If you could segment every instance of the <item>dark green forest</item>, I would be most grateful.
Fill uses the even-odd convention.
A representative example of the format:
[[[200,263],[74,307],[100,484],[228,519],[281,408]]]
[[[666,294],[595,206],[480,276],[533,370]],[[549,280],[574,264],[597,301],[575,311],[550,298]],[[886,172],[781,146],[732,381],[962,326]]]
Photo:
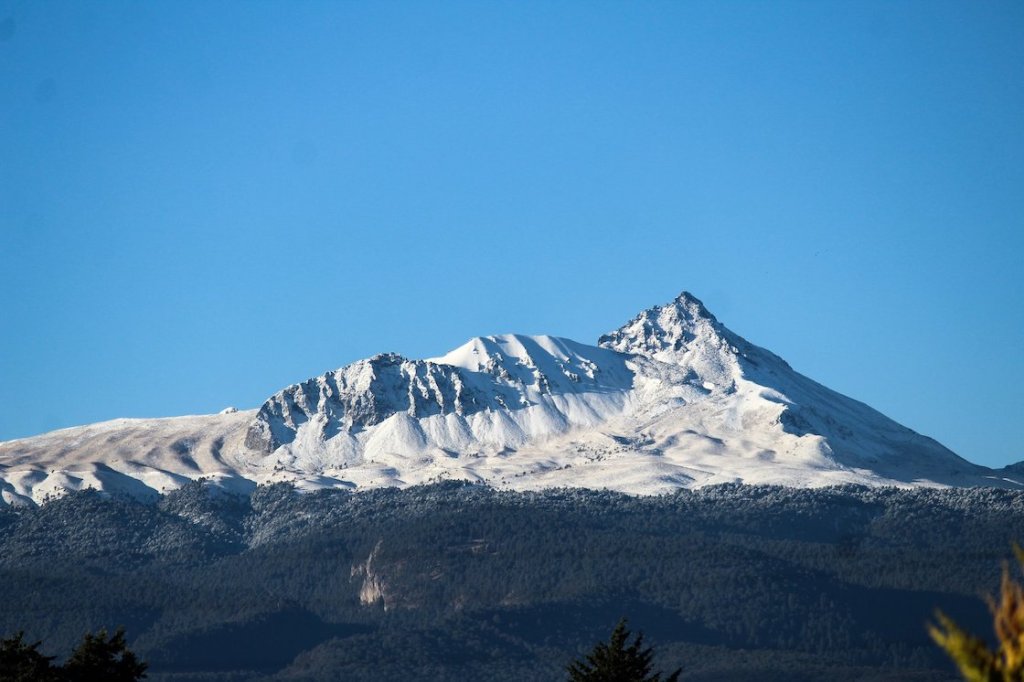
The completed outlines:
[[[1001,563],[1011,557],[1011,541],[1024,539],[1024,493],[993,489],[907,490],[848,487],[807,490],[727,484],[651,498],[573,488],[521,494],[459,483],[359,492],[327,491],[299,494],[287,485],[263,486],[247,499],[195,482],[149,506],[88,491],[63,497],[37,508],[0,509],[0,638],[22,631],[49,656],[71,651],[85,632],[125,626],[129,645],[149,666],[150,680],[563,680],[567,666],[605,638],[622,616],[644,634],[658,670],[682,669],[682,680],[957,680],[952,664],[929,639],[925,626],[939,608],[972,632],[992,629],[982,595],[996,591]]]

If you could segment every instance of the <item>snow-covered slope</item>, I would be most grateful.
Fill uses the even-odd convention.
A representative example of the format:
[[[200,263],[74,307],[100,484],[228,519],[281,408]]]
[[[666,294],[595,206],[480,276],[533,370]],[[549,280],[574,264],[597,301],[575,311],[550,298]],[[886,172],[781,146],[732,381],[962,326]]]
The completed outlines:
[[[461,478],[521,489],[554,486],[604,487],[635,493],[658,493],[676,488],[735,481],[803,486],[849,483],[912,485],[993,485],[1019,487],[1023,478],[1010,468],[994,471],[967,462],[933,440],[909,430],[867,406],[831,390],[794,371],[785,361],[728,330],[694,297],[685,292],[668,304],[648,309],[592,346],[549,336],[504,335],[475,338],[442,357],[419,361],[384,353],[283,389],[254,411],[158,420],[118,420],[0,444],[0,495],[6,502],[37,502],[64,490],[89,486],[146,497],[203,475],[236,490],[272,480],[295,480],[300,487],[406,485],[446,478]]]
[[[354,465],[370,461],[413,459],[422,463],[506,451],[578,428],[601,426],[609,416],[621,414],[630,400],[633,375],[625,355],[559,338],[504,335],[473,339],[444,357],[428,360],[409,360],[393,354],[379,355],[285,389],[265,402],[247,431],[246,446],[273,457],[278,465],[307,471]]]

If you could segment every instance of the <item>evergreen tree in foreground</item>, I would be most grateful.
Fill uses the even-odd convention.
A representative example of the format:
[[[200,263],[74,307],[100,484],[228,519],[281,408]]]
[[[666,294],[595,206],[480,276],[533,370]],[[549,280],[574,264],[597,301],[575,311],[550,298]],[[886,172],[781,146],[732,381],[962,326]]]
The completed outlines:
[[[123,628],[119,628],[110,636],[104,628],[95,634],[86,634],[63,667],[64,678],[72,682],[135,682],[145,677],[146,663],[139,661],[135,654],[127,649]]]
[[[569,682],[676,682],[682,670],[676,670],[663,680],[660,673],[652,673],[653,648],[643,648],[643,632],[637,634],[632,644],[627,644],[631,634],[626,626],[626,619],[622,618],[614,629],[608,642],[598,643],[584,659],[575,661],[568,666]]]
[[[63,666],[52,666],[53,657],[44,656],[37,650],[41,643],[28,644],[24,640],[24,632],[0,641],[0,682],[136,682],[144,678],[147,664],[138,660],[134,653],[127,649],[123,629],[119,628],[111,637],[104,629],[95,634],[87,634]]]
[[[51,663],[53,657],[47,657],[38,651],[41,641],[29,644],[24,641],[24,633],[20,631],[17,635],[0,641],[0,681],[7,682],[53,682],[57,680],[56,672]]]
[[[938,624],[928,627],[932,637],[956,663],[967,682],[1024,682],[1024,586],[1010,579],[1008,568],[1004,567],[999,603],[990,598],[989,603],[993,615],[998,644],[996,651],[991,651],[983,640],[964,631],[940,611],[937,615]],[[1015,545],[1014,549],[1020,564],[1024,568],[1024,550]]]

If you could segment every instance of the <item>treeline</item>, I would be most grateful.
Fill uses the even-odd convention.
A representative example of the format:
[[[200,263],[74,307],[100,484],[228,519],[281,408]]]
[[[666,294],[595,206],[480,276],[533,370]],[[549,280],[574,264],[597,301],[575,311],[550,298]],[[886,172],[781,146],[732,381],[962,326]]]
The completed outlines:
[[[1024,538],[1024,493],[991,489],[905,490],[848,487],[813,490],[727,485],[650,498],[575,489],[516,494],[456,482],[408,489],[298,494],[287,485],[263,486],[247,499],[198,484],[186,486],[151,506],[88,492],[70,495],[36,509],[0,510],[0,636],[20,630],[64,650],[85,630],[125,625],[153,680],[303,679],[396,680],[414,674],[423,680],[552,680],[624,615],[656,645],[659,670],[685,666],[685,679],[736,679],[757,670],[759,679],[956,679],[951,665],[929,640],[924,625],[938,607],[966,626],[983,632],[988,619],[979,595],[993,591],[1011,540]]]

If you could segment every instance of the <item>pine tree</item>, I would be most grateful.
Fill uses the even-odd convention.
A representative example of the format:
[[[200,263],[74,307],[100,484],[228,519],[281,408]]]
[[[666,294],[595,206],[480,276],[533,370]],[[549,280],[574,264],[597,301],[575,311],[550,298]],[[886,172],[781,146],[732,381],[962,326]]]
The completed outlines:
[[[0,641],[0,680],[7,682],[51,682],[57,680],[57,674],[51,663],[54,657],[47,657],[38,651],[41,641],[29,644],[24,641],[24,633],[20,631],[17,635]]]
[[[676,670],[663,680],[660,673],[652,673],[653,648],[643,648],[643,632],[637,634],[632,644],[627,644],[631,634],[626,626],[626,618],[619,621],[607,643],[598,643],[584,659],[575,661],[568,666],[569,682],[676,682],[682,670]]]
[[[87,633],[63,667],[64,677],[71,682],[135,682],[144,678],[147,664],[138,660],[135,654],[127,649],[123,628],[119,628],[110,636],[104,628],[94,635]]]
[[[928,626],[931,637],[952,657],[967,682],[1024,682],[1024,586],[1010,579],[1009,569],[1004,566],[999,602],[989,598],[989,605],[994,617],[994,625],[999,644],[995,651],[990,650],[984,641],[964,631],[940,611],[937,615],[938,625]],[[1014,549],[1019,562],[1024,568],[1024,551],[1018,545]]]

